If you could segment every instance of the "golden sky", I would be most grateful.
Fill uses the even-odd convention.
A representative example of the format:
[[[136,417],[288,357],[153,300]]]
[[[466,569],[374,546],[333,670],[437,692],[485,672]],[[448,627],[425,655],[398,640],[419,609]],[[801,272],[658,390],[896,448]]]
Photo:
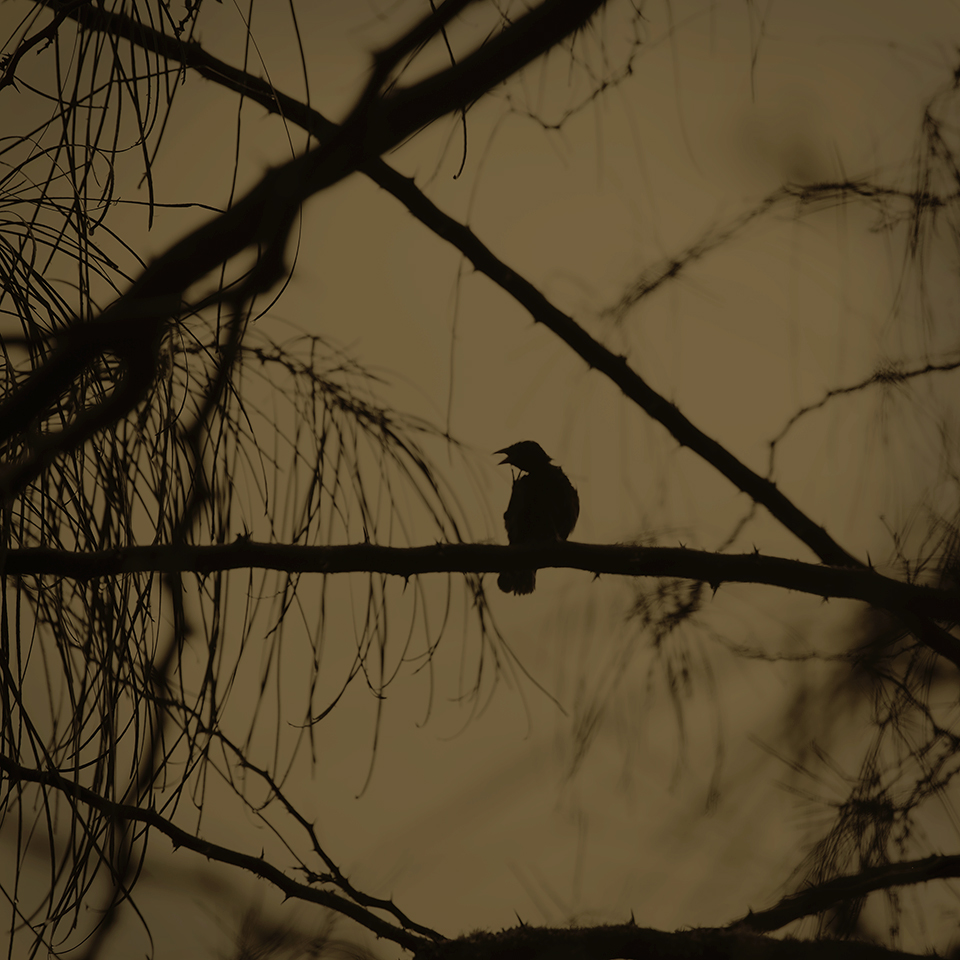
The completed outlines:
[[[803,209],[784,202],[709,251],[618,319],[609,312],[635,281],[727,228],[780,187],[869,176],[901,185],[908,181],[924,105],[953,79],[959,11],[947,2],[781,0],[773,5],[683,0],[644,4],[642,23],[616,2],[577,45],[577,66],[557,51],[476,105],[468,114],[466,158],[459,120],[446,118],[384,158],[606,345],[623,354],[646,381],[750,467],[765,474],[770,442],[798,410],[870,375],[885,358],[921,362],[953,339],[946,286],[930,289],[938,323],[920,322],[913,290],[902,284],[903,234],[876,231],[877,210],[851,204]],[[351,881],[446,934],[525,922],[624,921],[657,927],[722,924],[781,895],[802,844],[827,822],[827,811],[776,786],[789,775],[755,741],[786,736],[785,706],[805,690],[825,692],[835,669],[822,663],[770,663],[733,656],[730,643],[796,655],[838,648],[857,608],[749,586],[724,586],[686,631],[696,678],[681,732],[657,660],[635,623],[624,624],[631,586],[569,570],[547,570],[530,598],[490,594],[494,616],[530,678],[503,679],[478,717],[455,699],[477,663],[476,637],[458,593],[453,627],[437,657],[433,709],[426,724],[427,680],[409,664],[389,690],[373,777],[364,793],[374,728],[374,701],[359,685],[318,729],[316,769],[300,754],[288,786]],[[430,447],[463,502],[476,538],[500,540],[511,475],[488,454],[522,438],[538,440],[578,486],[582,513],[572,539],[594,542],[649,540],[716,550],[748,509],[747,498],[668,435],[376,185],[357,174],[304,205],[290,287],[257,325],[281,341],[301,330],[331,339],[388,382],[376,388],[384,401],[448,428],[467,448],[466,462]],[[868,390],[802,418],[778,450],[776,478],[786,493],[852,553],[886,565],[893,556],[889,528],[902,529],[925,494],[937,502],[938,437],[924,415],[956,393],[955,380],[905,398]],[[237,193],[306,145],[306,135],[228,92],[189,74],[177,97],[154,171],[158,199],[225,205],[237,152]],[[199,957],[218,947],[255,888],[246,878],[195,861],[157,837],[140,893],[162,956]],[[427,5],[319,2],[297,6],[312,105],[333,121],[344,118],[366,79],[371,52],[398,35]],[[304,98],[305,82],[286,3],[263,0],[253,8],[252,45],[245,53],[244,15],[234,3],[204,5],[197,37],[210,52]],[[113,220],[147,260],[209,215],[203,211],[161,211],[151,233],[141,207]],[[213,784],[203,806],[209,838],[251,851],[274,841]],[[811,560],[811,552],[760,512],[731,547]],[[325,667],[340,677],[354,655],[353,628],[346,618],[327,627]],[[306,627],[290,627],[284,684],[296,695]],[[486,13],[474,10],[450,38],[462,53],[483,34]],[[570,776],[574,738],[595,713],[597,732],[583,764]],[[0,91],[4,134],[16,129],[29,98]],[[591,91],[589,71],[617,81],[553,129],[545,129]],[[234,689],[238,723],[260,662],[255,653]],[[260,903],[311,927],[311,910],[287,905],[269,890]],[[0,36],[31,4],[16,0],[0,5]],[[132,156],[120,192],[143,200]],[[640,39],[629,78],[618,78],[635,34]],[[855,771],[859,738],[836,746]],[[719,799],[707,813],[707,790],[719,769]],[[838,777],[822,788],[831,800],[843,793]],[[119,936],[142,937],[132,920]]]

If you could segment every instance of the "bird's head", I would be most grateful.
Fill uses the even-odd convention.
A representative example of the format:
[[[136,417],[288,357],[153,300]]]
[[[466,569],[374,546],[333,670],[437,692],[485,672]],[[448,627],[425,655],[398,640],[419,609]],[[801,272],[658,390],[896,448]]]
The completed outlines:
[[[503,449],[496,451],[495,454],[504,454],[505,458],[501,461],[500,465],[509,464],[527,472],[550,464],[551,459],[537,442],[525,440],[513,444]]]

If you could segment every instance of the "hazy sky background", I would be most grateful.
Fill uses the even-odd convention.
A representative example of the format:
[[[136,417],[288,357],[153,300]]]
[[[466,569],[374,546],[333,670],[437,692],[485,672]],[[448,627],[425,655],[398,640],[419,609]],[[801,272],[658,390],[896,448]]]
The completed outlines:
[[[876,213],[849,204],[799,216],[786,204],[752,223],[617,321],[606,313],[636,278],[740,217],[781,185],[872,175],[904,185],[926,102],[953,79],[960,19],[956,3],[782,0],[765,4],[731,2],[645,3],[642,22],[616,1],[576,47],[591,68],[613,77],[638,36],[633,72],[551,131],[528,114],[553,122],[591,91],[584,70],[556,51],[470,111],[465,168],[459,121],[445,118],[385,159],[480,237],[495,254],[614,350],[694,422],[754,469],[765,473],[770,441],[798,409],[872,373],[884,356],[919,360],[956,336],[950,323],[921,325],[909,289],[898,300],[903,236],[874,231]],[[623,623],[630,585],[573,571],[545,571],[532,598],[491,594],[494,614],[524,668],[563,705],[566,715],[527,679],[500,683],[481,716],[454,702],[461,670],[471,679],[477,638],[451,629],[438,656],[433,711],[426,726],[427,678],[407,675],[390,687],[373,778],[363,795],[374,728],[374,701],[356,688],[320,727],[317,770],[302,762],[288,786],[341,868],[361,890],[394,899],[408,915],[449,935],[517,922],[625,921],[662,928],[725,923],[783,893],[800,843],[826,828],[830,812],[777,786],[788,774],[752,738],[776,744],[790,725],[784,709],[802,690],[823,690],[836,669],[822,664],[752,662],[725,653],[725,642],[790,653],[836,649],[857,608],[758,588],[724,586],[685,633],[694,660],[683,742],[661,672],[636,624]],[[390,383],[379,391],[387,402],[445,426],[469,448],[472,471],[435,448],[481,539],[504,540],[501,522],[511,475],[488,454],[519,439],[537,439],[579,487],[582,509],[574,539],[596,543],[645,539],[715,550],[747,510],[747,499],[650,420],[377,186],[357,174],[304,206],[294,279],[260,326],[281,341],[299,329],[331,338]],[[895,406],[875,390],[835,403],[799,422],[779,453],[777,479],[790,497],[853,554],[887,563],[893,550],[883,522],[900,529],[931,481],[938,441],[920,415],[957,388],[945,381]],[[252,880],[203,864],[158,836],[139,895],[162,956],[208,956],[255,894]],[[342,120],[365,81],[372,51],[397,36],[427,5],[321,2],[297,5],[312,104],[331,120]],[[237,99],[209,82],[187,75],[153,172],[161,201],[226,204],[236,143]],[[262,0],[254,7],[249,68],[292,96],[305,96],[287,4]],[[247,103],[240,122],[238,193],[306,144],[306,135]],[[213,787],[204,803],[206,836],[253,853],[272,840]],[[239,67],[243,63],[244,13],[229,2],[204,5],[197,37],[212,53]],[[161,214],[151,233],[142,208],[116,217],[147,259],[207,216],[182,210]],[[732,547],[813,560],[808,550],[761,514]],[[324,660],[333,677],[348,668],[355,649],[351,627],[332,626]],[[597,737],[581,768],[569,777],[573,731],[598,709]],[[471,48],[486,21],[476,10],[452,38],[460,54]],[[0,93],[4,133],[17,129],[17,96]],[[29,6],[19,0],[0,6],[0,34]],[[850,730],[849,756],[837,755],[853,774],[862,740]],[[936,843],[957,846],[947,824],[930,824]],[[293,904],[280,914],[313,925],[312,910]],[[819,787],[829,800],[844,796],[840,777]],[[720,798],[708,813],[707,792],[716,775]],[[130,173],[124,196],[143,198]],[[243,674],[234,695],[244,710]],[[130,922],[130,944],[144,943]]]

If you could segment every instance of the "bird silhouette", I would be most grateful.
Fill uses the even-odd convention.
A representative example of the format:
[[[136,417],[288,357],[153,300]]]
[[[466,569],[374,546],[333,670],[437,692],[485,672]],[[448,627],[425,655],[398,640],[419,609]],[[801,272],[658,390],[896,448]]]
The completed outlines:
[[[536,442],[525,440],[495,452],[506,456],[499,465],[509,464],[523,472],[514,478],[511,496],[504,518],[509,544],[515,544],[566,540],[576,524],[579,514],[579,498],[576,490],[560,467],[551,463],[551,459]],[[503,572],[498,576],[498,585],[501,591],[517,594],[530,594],[535,589],[536,569]]]

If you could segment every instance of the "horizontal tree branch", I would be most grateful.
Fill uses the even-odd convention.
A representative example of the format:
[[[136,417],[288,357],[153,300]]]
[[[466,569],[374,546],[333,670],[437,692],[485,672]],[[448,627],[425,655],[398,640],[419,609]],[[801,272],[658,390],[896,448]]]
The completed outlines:
[[[32,782],[53,788],[113,818],[146,824],[167,836],[176,848],[184,847],[215,861],[239,867],[271,883],[288,897],[318,904],[348,917],[384,939],[388,939],[414,953],[430,941],[386,921],[364,908],[334,893],[292,880],[280,870],[262,858],[246,854],[202,839],[181,829],[155,810],[111,801],[52,770],[40,770],[22,766],[10,757],[0,754],[0,769],[10,782]]]
[[[626,358],[607,349],[570,317],[549,301],[536,287],[498,258],[470,229],[442,211],[417,188],[413,180],[398,173],[378,157],[368,157],[356,167],[399,200],[434,233],[454,246],[475,266],[531,313],[533,320],[544,325],[568,344],[589,366],[607,375],[626,395],[670,432],[680,445],[688,447],[765,508],[827,564],[861,566],[862,562],[847,552],[788,499],[774,483],[753,472],[724,447],[689,421],[678,408],[650,387],[628,363]],[[329,143],[342,134],[343,128],[297,100],[278,91],[269,84],[208,54],[198,42],[183,42],[146,27],[126,15],[104,11],[92,6],[66,12],[84,26],[121,36],[175,62],[191,66],[204,77],[243,94],[308,131],[322,143]],[[488,43],[450,70],[385,101],[392,105],[411,102],[415,93],[446,91],[450,76],[467,71],[469,60],[482,54],[488,64],[493,51]],[[37,0],[59,13],[66,11],[69,5],[57,0]]]
[[[357,167],[400,200],[423,223],[462,252],[481,271],[524,306],[535,320],[544,324],[569,345],[586,362],[613,380],[626,395],[662,424],[682,446],[687,446],[708,462],[803,541],[824,563],[865,568],[861,561],[850,554],[791,502],[772,482],[756,474],[719,444],[692,424],[675,406],[657,393],[631,368],[624,357],[612,353],[548,300],[534,286],[497,258],[469,229],[441,211],[412,183],[378,158],[369,156],[358,159]],[[121,36],[171,60],[193,66],[204,76],[256,100],[269,110],[278,112],[310,132],[322,142],[334,142],[344,129],[266,83],[207,54],[198,43],[180,41],[141,25],[125,15],[110,13],[91,7],[77,7],[54,0],[38,0],[58,12],[75,18],[84,26]],[[421,94],[429,88],[428,101],[450,97],[447,81],[453,76],[462,77],[472,59],[484,73],[500,56],[489,43],[447,72],[439,86],[435,77],[414,86]],[[960,642],[937,624],[909,616],[907,627],[939,654],[960,665]],[[409,104],[412,89],[390,99]],[[549,5],[544,3],[537,13],[543,17]],[[569,32],[569,23],[565,22],[557,28]]]
[[[603,373],[617,384],[623,393],[664,426],[678,442],[704,459],[805,543],[826,564],[866,568],[860,560],[847,552],[772,483],[754,472],[687,419],[675,406],[655,391],[630,367],[625,357],[613,353],[588,334],[579,324],[552,304],[530,282],[503,263],[471,230],[439,209],[416,186],[412,179],[404,177],[378,157],[362,161],[357,168],[403,203],[408,210],[436,234],[458,249],[472,264],[528,310],[535,322],[540,322],[567,343],[587,364]],[[307,130],[322,143],[335,139],[342,129],[305,104],[276,90],[270,84],[209,55],[198,42],[183,42],[142,25],[125,14],[111,13],[91,6],[75,7],[57,0],[37,0],[80,21],[84,26],[121,36],[168,59],[188,65],[207,78],[252,99]],[[937,624],[902,611],[907,628],[939,654],[960,665],[960,642]],[[765,210],[786,194],[781,190],[767,197],[762,206]]]
[[[960,855],[933,856],[920,860],[886,864],[866,869],[859,874],[841,877],[807,888],[784,898],[768,910],[750,913],[731,924],[728,928],[745,927],[758,932],[771,932],[803,917],[823,912],[844,901],[861,898],[876,890],[927,882],[937,879],[960,877]]]
[[[262,543],[240,538],[231,544],[137,546],[92,552],[76,552],[46,548],[13,549],[4,554],[1,572],[9,576],[60,576],[80,580],[113,577],[136,572],[194,572],[205,574],[223,570],[255,568],[304,573],[372,572],[405,577],[433,573],[492,573],[529,568],[573,568],[595,573],[639,577],[677,577],[705,582],[716,588],[726,581],[765,584],[822,597],[858,600],[882,608],[948,621],[960,621],[960,593],[899,581],[867,568],[833,567],[759,554],[719,554],[678,547],[654,547],[618,544],[550,543],[540,545],[444,544],[403,548],[364,543],[332,546],[311,546]]]
[[[906,953],[859,941],[821,940],[805,941],[775,939],[745,931],[708,928],[688,929],[671,932],[641,927],[632,923],[580,928],[549,928],[524,925],[495,933],[479,932],[461,938],[425,945],[417,954],[417,960],[598,960],[756,960],[920,960],[920,955]]]

